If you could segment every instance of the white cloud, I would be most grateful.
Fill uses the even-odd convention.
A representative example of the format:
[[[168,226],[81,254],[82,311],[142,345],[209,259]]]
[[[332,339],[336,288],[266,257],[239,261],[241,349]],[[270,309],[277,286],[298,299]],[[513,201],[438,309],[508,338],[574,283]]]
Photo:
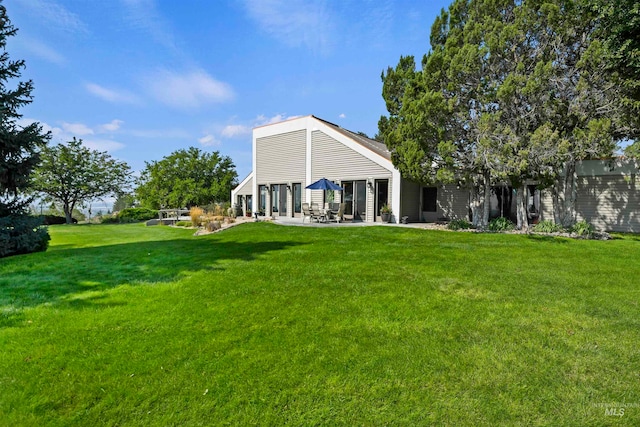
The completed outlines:
[[[120,0],[124,6],[125,14],[125,20],[135,29],[146,33],[150,35],[154,41],[167,48],[177,53],[175,38],[173,31],[170,28],[170,23],[158,12],[155,0]]]
[[[125,144],[109,139],[97,139],[91,138],[96,132],[106,127],[120,126],[123,122],[116,119],[109,123],[104,125],[97,126],[95,130],[85,124],[79,123],[71,123],[63,122],[60,127],[51,126],[45,122],[39,122],[45,132],[51,132],[52,137],[51,144],[65,143],[72,140],[75,137],[82,139],[83,145],[91,149],[102,151],[107,151],[112,152],[124,148]],[[31,118],[23,118],[18,121],[19,126],[25,126],[39,121]],[[87,135],[91,137],[88,140],[81,137]]]
[[[332,37],[336,34],[335,27],[336,18],[330,10],[331,1],[328,5],[323,1],[308,2],[301,0],[245,0],[245,7],[248,14],[258,25],[264,31],[286,45],[292,47],[306,47],[320,53],[327,53],[331,50],[333,42]]]
[[[74,33],[88,33],[88,27],[76,14],[68,10],[63,6],[54,1],[40,0],[22,0],[21,4],[30,10],[30,13],[40,18],[40,21],[49,27],[62,31]]]
[[[86,135],[90,135],[94,134],[94,130],[84,124],[80,123],[71,123],[63,122],[62,127],[63,131],[77,137]]]
[[[247,126],[241,125],[227,125],[221,130],[221,135],[228,138],[232,138],[238,136],[249,134],[251,133],[251,128]]]
[[[114,119],[109,123],[103,124],[98,127],[98,131],[102,133],[103,132],[114,132],[120,129],[121,125],[124,123],[122,120]]]
[[[129,92],[110,89],[104,87],[94,83],[88,83],[84,85],[88,92],[97,97],[106,101],[114,103],[125,103],[134,104],[139,102],[139,99],[134,95]]]
[[[254,126],[261,126],[275,123],[300,117],[299,115],[292,115],[288,116],[285,114],[277,114],[271,117],[267,117],[263,115],[258,115],[254,121]]]
[[[219,146],[220,142],[211,134],[208,134],[203,137],[198,139],[198,142],[204,146]]]
[[[44,122],[39,122],[38,120],[31,118],[26,118],[24,117],[18,120],[17,119],[17,124],[22,127],[25,127],[35,122],[38,122],[42,128],[43,132],[51,132],[51,136],[55,137],[65,132],[61,128],[57,127],[53,127]]]
[[[202,70],[197,70],[189,72],[185,74],[180,74],[167,70],[161,70],[147,77],[146,84],[151,95],[159,101],[168,106],[180,109],[193,109],[207,104],[224,102],[234,99],[234,94],[230,85],[215,79]]]
[[[33,54],[38,57],[51,63],[62,65],[66,63],[66,58],[61,54],[52,48],[37,40],[26,37],[22,37],[19,41],[25,49]]]
[[[346,115],[343,113],[341,113],[338,117],[342,119],[346,118]]]
[[[366,43],[369,48],[373,47],[380,48],[389,45],[389,41],[393,40],[393,31],[394,12],[398,7],[391,2],[387,1],[379,1],[372,4],[364,10],[361,17],[362,33],[366,38]]]
[[[83,140],[83,145],[93,150],[113,152],[123,148],[125,145],[119,142],[111,140],[105,139],[90,139],[86,140]]]

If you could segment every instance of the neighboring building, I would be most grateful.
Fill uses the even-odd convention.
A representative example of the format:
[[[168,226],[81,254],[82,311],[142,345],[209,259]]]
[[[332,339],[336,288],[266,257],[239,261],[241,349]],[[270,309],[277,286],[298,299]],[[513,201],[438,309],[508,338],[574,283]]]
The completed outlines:
[[[636,160],[616,158],[607,160],[590,160],[579,163],[576,168],[576,212],[578,221],[584,220],[590,223],[599,230],[640,233],[640,186],[639,165]],[[542,218],[553,220],[553,207],[549,191],[543,191],[542,204]]]
[[[393,209],[392,222],[399,222],[403,216],[411,222],[433,222],[441,218],[454,219],[469,219],[469,192],[453,185],[426,186],[404,179],[392,164],[390,152],[384,144],[344,129],[334,124],[310,115],[260,127],[253,129],[253,170],[232,192],[232,202],[242,207],[244,212],[257,210],[269,216],[282,217],[301,217],[301,203],[347,202],[346,217],[355,221],[380,222],[380,208],[387,202]],[[639,195],[636,188],[638,166],[633,162],[617,161],[585,161],[577,167],[578,220],[586,219],[599,229],[640,232]],[[535,190],[535,186],[529,186],[530,221],[554,218],[549,192]],[[513,210],[515,199],[501,189],[492,198],[492,216],[507,215]],[[335,191],[333,200],[326,200],[327,192],[306,189],[304,187],[324,177],[342,186],[345,191]]]

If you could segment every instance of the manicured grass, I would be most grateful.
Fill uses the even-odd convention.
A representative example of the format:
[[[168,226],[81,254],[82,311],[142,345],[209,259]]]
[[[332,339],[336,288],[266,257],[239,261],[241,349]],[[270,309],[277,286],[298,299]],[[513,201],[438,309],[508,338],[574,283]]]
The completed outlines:
[[[390,227],[322,228],[285,227],[264,223],[251,223],[205,237],[192,237],[193,231],[140,225],[51,226],[52,242],[48,252],[0,260],[0,424],[5,425],[617,425],[640,425],[640,262],[640,242],[629,237],[607,242],[511,235],[438,232]],[[605,415],[604,403],[627,403],[623,417]]]

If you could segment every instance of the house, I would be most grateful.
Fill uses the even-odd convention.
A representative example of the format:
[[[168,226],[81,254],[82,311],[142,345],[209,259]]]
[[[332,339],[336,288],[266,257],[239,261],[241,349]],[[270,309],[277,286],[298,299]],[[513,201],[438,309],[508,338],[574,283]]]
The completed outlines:
[[[244,213],[257,210],[268,216],[281,217],[302,217],[302,203],[346,202],[346,218],[356,221],[380,222],[380,207],[389,203],[393,212],[391,221],[397,223],[405,216],[409,222],[434,222],[440,218],[469,219],[469,191],[454,185],[426,186],[403,178],[391,162],[391,154],[384,144],[310,115],[258,127],[253,130],[253,170],[232,192],[232,202],[242,207]],[[576,183],[578,220],[587,220],[599,229],[606,230],[640,232],[639,194],[636,186],[638,165],[632,161],[619,160],[613,161],[585,161],[578,165]],[[530,220],[553,219],[553,209],[549,190],[538,191],[533,184],[528,189],[528,198],[532,213]],[[492,216],[504,215],[514,209],[515,197],[506,197],[503,187],[492,196]],[[306,190],[306,186],[324,177],[345,188],[332,194],[316,190]]]
[[[257,209],[267,215],[278,217],[301,217],[301,203],[347,202],[346,217],[355,221],[376,222],[381,221],[379,208],[388,203],[393,211],[392,222],[397,222],[405,215],[409,221],[434,221],[440,217],[459,218],[467,217],[468,205],[468,193],[453,186],[437,187],[424,187],[401,177],[399,171],[392,165],[390,152],[384,144],[345,129],[314,116],[310,115],[255,128],[253,132],[253,170],[232,192],[232,201],[242,207],[244,211]],[[326,200],[327,194],[322,191],[305,190],[306,186],[324,177],[340,185],[345,190],[335,192],[333,200]]]

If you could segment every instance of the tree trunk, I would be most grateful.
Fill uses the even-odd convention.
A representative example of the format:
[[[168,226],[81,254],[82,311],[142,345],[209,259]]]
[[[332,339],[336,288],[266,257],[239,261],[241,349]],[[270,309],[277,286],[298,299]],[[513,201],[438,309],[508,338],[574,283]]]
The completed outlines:
[[[556,177],[552,190],[553,211],[554,219],[554,223],[559,225],[562,224],[562,217],[561,213],[564,209],[564,202],[561,195],[562,193],[562,182],[560,177]]]
[[[482,226],[484,227],[488,224],[489,220],[490,212],[491,185],[489,173],[485,174],[484,193],[483,207]]]
[[[528,224],[526,206],[526,185],[520,185],[517,189],[516,199],[516,203],[517,229],[527,231],[528,229]]]
[[[73,205],[69,205],[68,203],[64,203],[63,205],[63,209],[65,214],[66,222],[67,224],[71,224],[73,223],[72,216],[73,209]]]
[[[563,170],[563,175],[559,176],[555,181],[553,191],[554,219],[555,223],[569,228],[575,224],[576,216],[575,208],[577,197],[576,177],[575,176],[576,164],[574,160],[570,160],[565,163]]]
[[[481,203],[480,190],[478,186],[473,186],[470,191],[470,204],[472,216],[472,222],[473,226],[478,227],[482,227],[481,208]]]
[[[569,227],[574,226],[576,219],[576,212],[575,208],[577,197],[576,177],[575,174],[576,166],[575,161],[571,161],[566,163],[565,172],[566,170],[565,184],[565,190],[566,194],[565,199],[565,219],[562,226]]]

